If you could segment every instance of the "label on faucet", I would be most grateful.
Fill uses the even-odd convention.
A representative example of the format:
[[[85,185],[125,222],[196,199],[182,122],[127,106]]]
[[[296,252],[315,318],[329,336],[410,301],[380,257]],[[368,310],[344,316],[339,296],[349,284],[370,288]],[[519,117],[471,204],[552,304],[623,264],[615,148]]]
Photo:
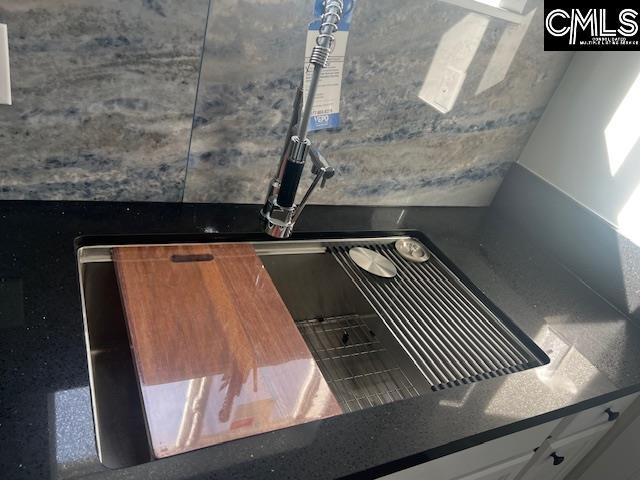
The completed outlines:
[[[340,97],[344,63],[349,32],[355,0],[345,0],[343,14],[334,35],[335,39],[332,52],[329,57],[328,67],[322,69],[309,123],[309,131],[332,128],[340,126]],[[303,86],[304,91],[303,100],[303,109],[308,93],[308,87],[314,67],[309,62],[312,50],[315,45],[321,23],[320,18],[324,10],[324,0],[315,0],[314,9],[315,20],[308,25],[305,58],[305,72]]]

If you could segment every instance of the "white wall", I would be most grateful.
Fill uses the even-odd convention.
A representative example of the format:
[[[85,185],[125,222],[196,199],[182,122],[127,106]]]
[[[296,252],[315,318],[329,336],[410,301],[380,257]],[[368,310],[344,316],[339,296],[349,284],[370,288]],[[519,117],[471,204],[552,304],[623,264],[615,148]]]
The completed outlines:
[[[617,227],[623,235],[640,245],[640,52],[579,52],[575,56],[544,114],[522,153],[519,163]]]

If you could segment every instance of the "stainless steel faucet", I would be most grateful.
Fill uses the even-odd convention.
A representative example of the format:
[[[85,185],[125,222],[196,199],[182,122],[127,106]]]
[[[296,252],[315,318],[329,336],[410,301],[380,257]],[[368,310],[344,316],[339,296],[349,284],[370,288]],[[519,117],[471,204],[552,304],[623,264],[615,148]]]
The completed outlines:
[[[343,11],[343,0],[325,0],[321,23],[316,42],[311,54],[310,63],[314,67],[308,88],[307,96],[302,110],[303,89],[301,85],[297,90],[291,119],[283,151],[276,174],[270,183],[266,201],[260,213],[265,232],[276,238],[288,238],[291,234],[294,226],[310,196],[317,186],[324,187],[326,180],[332,177],[335,172],[318,150],[312,146],[306,135],[321,72],[326,66],[335,41],[335,36]],[[314,179],[299,204],[294,203],[307,156],[311,156]]]

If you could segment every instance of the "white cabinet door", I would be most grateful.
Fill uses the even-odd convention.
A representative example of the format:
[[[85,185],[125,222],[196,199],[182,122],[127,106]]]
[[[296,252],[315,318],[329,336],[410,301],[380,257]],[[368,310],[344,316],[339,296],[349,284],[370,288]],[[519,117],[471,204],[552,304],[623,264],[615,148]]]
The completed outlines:
[[[545,442],[542,448],[542,451],[538,461],[528,469],[520,480],[562,480],[573,468],[594,446],[609,428],[609,424],[604,424],[551,443]]]
[[[625,479],[636,479],[640,477],[640,460],[638,447],[640,444],[640,416],[637,416],[608,446],[587,468],[582,475],[578,476],[572,472],[573,479],[577,476],[580,480]]]
[[[560,422],[557,420],[505,436],[453,454],[430,461],[384,477],[384,480],[476,480],[475,474],[499,465],[531,454],[535,447],[539,446]],[[491,476],[484,477],[480,476],[478,479],[486,480],[503,479],[499,476],[495,477]],[[510,480],[510,476],[505,477]]]
[[[568,423],[563,422],[559,427],[561,431],[558,438],[563,438],[574,434],[600,424],[612,423],[638,398],[639,394],[632,394],[606,403],[581,412],[571,417],[567,421]]]
[[[530,453],[498,464],[462,477],[459,477],[455,480],[513,480],[526,464],[532,457],[534,453]]]

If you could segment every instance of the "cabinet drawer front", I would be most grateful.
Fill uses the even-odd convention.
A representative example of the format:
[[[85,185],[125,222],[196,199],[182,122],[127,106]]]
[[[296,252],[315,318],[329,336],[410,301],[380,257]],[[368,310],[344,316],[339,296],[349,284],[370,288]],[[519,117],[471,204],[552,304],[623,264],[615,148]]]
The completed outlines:
[[[533,452],[511,459],[475,472],[456,479],[457,480],[512,480],[517,475],[533,456]]]
[[[579,413],[574,416],[565,427],[561,430],[560,434],[553,437],[564,438],[597,425],[600,425],[609,422],[613,423],[623,411],[627,409],[633,402],[637,398],[639,394],[634,394],[617,399]]]
[[[524,474],[519,480],[562,480],[573,468],[595,445],[611,426],[605,423],[554,442],[545,441],[538,454],[535,462]]]
[[[386,480],[450,480],[457,479],[504,461],[530,453],[548,436],[558,423],[558,421],[553,421],[532,428],[499,438],[453,454],[382,477]]]

